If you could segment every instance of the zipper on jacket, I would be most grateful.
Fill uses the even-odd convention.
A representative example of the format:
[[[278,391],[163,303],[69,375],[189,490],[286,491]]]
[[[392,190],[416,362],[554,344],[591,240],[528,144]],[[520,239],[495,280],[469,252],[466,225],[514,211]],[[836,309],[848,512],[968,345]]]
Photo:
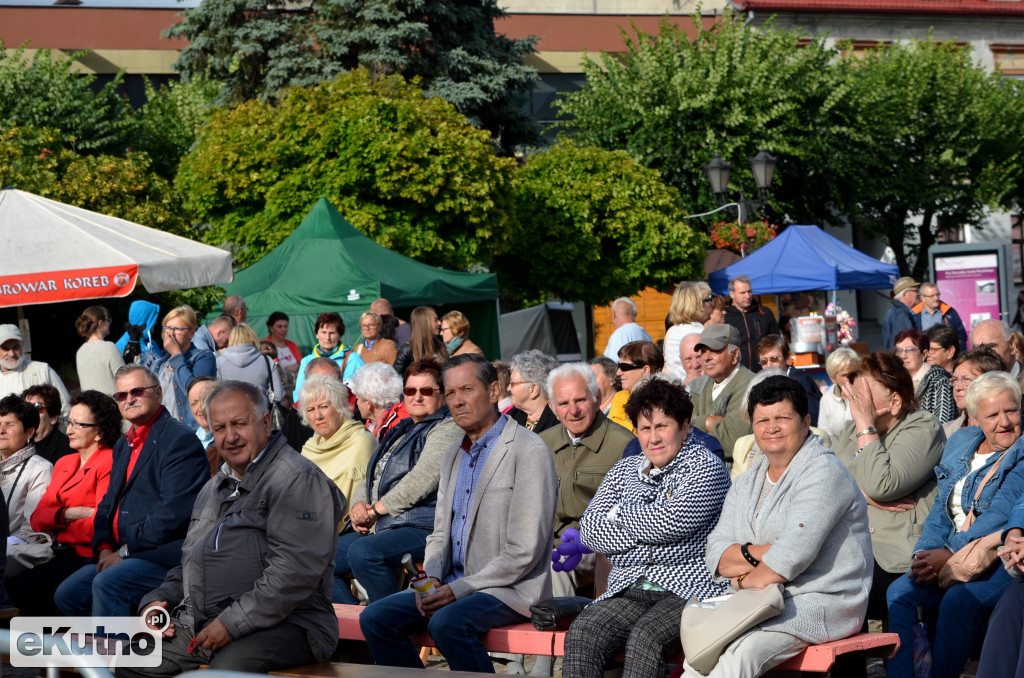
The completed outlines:
[[[219,539],[222,527],[225,525],[223,520],[218,526],[215,535],[214,551],[217,552],[219,551]]]

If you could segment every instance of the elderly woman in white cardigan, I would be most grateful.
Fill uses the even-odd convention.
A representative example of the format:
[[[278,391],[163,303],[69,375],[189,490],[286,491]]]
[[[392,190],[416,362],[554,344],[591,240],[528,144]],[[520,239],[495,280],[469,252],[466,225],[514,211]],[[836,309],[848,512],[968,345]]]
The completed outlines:
[[[756,441],[763,453],[756,463],[737,479],[727,495],[720,520],[708,539],[706,558],[708,568],[720,579],[729,579],[734,590],[784,584],[785,611],[736,639],[726,650],[709,676],[728,678],[755,678],[802,651],[806,646],[836,640],[857,632],[863,623],[872,579],[873,562],[865,500],[844,465],[811,433],[806,394],[802,386],[785,376],[774,376],[759,384],[749,395],[748,408]],[[687,663],[685,677],[701,675]]]
[[[683,387],[665,380],[651,378],[634,389],[625,410],[636,428],[643,454],[624,458],[609,471],[580,521],[581,541],[595,552],[607,555],[612,565],[606,593],[577,616],[566,635],[562,675],[566,678],[602,678],[607,662],[625,649],[624,678],[662,678],[666,673],[666,654],[679,646],[679,620],[682,609],[689,597],[713,597],[725,591],[724,583],[715,583],[703,563],[706,540],[717,519],[730,482],[723,462],[693,437],[689,424],[693,406]]]

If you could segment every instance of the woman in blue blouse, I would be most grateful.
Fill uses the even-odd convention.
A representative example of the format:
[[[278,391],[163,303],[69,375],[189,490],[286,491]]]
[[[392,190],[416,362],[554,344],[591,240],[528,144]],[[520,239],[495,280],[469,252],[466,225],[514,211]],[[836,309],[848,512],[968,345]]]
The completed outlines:
[[[691,435],[690,420],[693,406],[683,387],[652,377],[633,391],[625,410],[636,428],[644,456],[626,457],[609,471],[579,523],[582,542],[595,552],[605,554],[613,566],[609,576],[607,592],[580,614],[567,632],[562,674],[567,678],[602,678],[606,663],[625,648],[624,678],[660,678],[666,674],[666,651],[679,647],[679,622],[682,609],[689,597],[709,598],[723,593],[726,585],[714,582],[704,563],[705,543],[717,520],[730,482],[724,464]]]

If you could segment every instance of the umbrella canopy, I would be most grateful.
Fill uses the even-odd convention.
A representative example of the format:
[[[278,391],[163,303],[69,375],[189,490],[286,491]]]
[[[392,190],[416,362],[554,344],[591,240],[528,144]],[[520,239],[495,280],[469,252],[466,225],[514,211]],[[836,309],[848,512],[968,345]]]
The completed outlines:
[[[0,249],[4,254],[4,265],[0,277],[0,307],[15,306],[107,297],[124,297],[131,293],[138,280],[151,293],[229,283],[233,276],[231,254],[223,250],[121,219],[100,214],[8,187],[0,191]]]
[[[794,225],[786,228],[780,235],[745,258],[709,275],[709,285],[716,294],[727,294],[729,280],[741,275],[750,276],[752,289],[758,294],[766,294],[820,290],[890,289],[899,276],[898,267],[874,259],[812,225]]]

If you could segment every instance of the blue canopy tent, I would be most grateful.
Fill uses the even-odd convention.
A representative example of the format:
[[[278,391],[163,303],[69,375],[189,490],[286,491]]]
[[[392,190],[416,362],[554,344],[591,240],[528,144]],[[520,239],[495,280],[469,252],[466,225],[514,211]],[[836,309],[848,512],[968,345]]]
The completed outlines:
[[[811,225],[794,225],[788,227],[776,238],[740,261],[709,275],[709,285],[716,294],[728,294],[728,282],[737,276],[747,275],[756,294],[774,294],[818,290],[853,290],[890,289],[899,277],[898,267],[875,259],[826,233],[819,227]]]

